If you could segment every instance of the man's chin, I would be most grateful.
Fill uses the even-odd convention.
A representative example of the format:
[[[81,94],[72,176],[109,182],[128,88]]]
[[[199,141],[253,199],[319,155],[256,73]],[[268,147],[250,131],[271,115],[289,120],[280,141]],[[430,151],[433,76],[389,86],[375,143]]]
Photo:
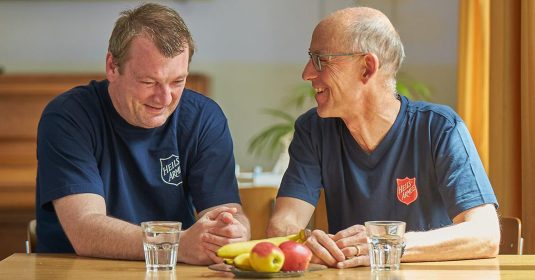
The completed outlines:
[[[327,111],[322,109],[323,108],[318,107],[317,110],[316,110],[319,117],[324,118],[330,117]]]
[[[143,128],[150,129],[159,127],[163,125],[164,125],[167,120],[167,118],[163,117],[153,117],[155,118],[146,119],[143,121],[142,126]]]

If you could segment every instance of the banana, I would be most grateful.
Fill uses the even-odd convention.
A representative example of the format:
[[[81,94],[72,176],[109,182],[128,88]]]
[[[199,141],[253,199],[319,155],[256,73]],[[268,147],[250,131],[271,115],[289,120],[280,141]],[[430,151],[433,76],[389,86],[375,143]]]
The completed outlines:
[[[234,266],[238,268],[243,270],[247,270],[252,271],[253,269],[250,263],[250,254],[248,253],[244,253],[237,256],[233,259]]]
[[[284,242],[289,240],[293,240],[297,242],[304,242],[306,239],[306,235],[303,229],[299,233],[286,236],[282,237],[276,237],[264,239],[232,243],[225,245],[219,248],[216,253],[218,257],[225,258],[234,258],[241,254],[245,253],[249,253],[254,246],[258,243],[263,242],[270,242],[278,246],[280,244]]]

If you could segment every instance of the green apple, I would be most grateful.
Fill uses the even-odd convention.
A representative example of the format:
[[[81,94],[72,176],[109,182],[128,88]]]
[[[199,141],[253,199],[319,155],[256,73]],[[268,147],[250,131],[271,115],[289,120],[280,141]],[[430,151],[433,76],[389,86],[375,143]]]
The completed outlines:
[[[250,254],[250,263],[252,267],[255,271],[262,272],[276,272],[280,271],[284,263],[285,258],[284,254],[280,248],[274,244],[269,242],[260,242],[253,247]]]

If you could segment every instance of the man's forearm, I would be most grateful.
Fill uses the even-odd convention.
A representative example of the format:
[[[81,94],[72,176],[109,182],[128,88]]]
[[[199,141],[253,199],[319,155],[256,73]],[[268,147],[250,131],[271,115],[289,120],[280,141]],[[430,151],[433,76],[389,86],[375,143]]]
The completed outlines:
[[[315,207],[307,202],[295,198],[287,197],[281,197],[277,198],[274,210],[266,231],[267,236],[271,237],[276,236],[284,236],[296,233],[307,226],[313,214]]]
[[[500,235],[500,229],[497,214],[493,204],[486,204],[472,208],[461,213],[452,219],[454,224],[450,226],[425,232],[409,232],[405,235],[406,245],[406,254],[403,256],[402,261],[410,262],[415,261],[433,261],[462,259],[485,258],[495,257],[498,253],[499,249]]]
[[[278,221],[277,219],[271,218],[270,222],[266,231],[267,236],[269,237],[282,236],[286,236],[292,234],[298,233],[303,228],[296,225],[292,223],[282,222],[284,221]]]
[[[144,259],[143,244],[143,240],[141,227],[124,221],[103,215],[97,214],[92,215],[88,215],[78,222],[79,224],[76,228],[75,236],[69,236],[72,244],[77,254],[83,256],[106,258],[121,259],[140,260]]]
[[[405,234],[406,246],[404,255],[402,261],[406,262],[451,260],[462,259],[487,258],[495,257],[498,253],[499,241],[499,235],[493,234],[492,231],[486,233],[484,228],[473,222],[465,222],[447,227],[425,232],[409,232]]]

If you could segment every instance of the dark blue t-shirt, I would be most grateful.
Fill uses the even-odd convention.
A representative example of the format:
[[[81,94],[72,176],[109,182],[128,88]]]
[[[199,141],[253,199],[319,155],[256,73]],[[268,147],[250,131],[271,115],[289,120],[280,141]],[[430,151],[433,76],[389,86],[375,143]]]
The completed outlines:
[[[36,200],[37,232],[37,252],[75,252],[62,229],[52,205],[53,200],[72,194],[91,193],[101,195],[106,201],[107,215],[136,224],[150,220],[174,220],[183,222],[183,228],[189,228],[195,221],[195,211],[199,212],[210,207],[227,203],[240,203],[236,180],[232,141],[225,116],[219,106],[208,98],[190,90],[185,89],[177,108],[162,127],[148,129],[132,126],[121,117],[114,108],[109,95],[107,81],[93,81],[89,85],[78,87],[58,96],[48,104],[43,113],[39,124],[37,150],[38,166]]]
[[[450,107],[423,102],[413,102],[401,96],[401,108],[394,124],[374,151],[368,155],[356,142],[343,121],[339,118],[319,118],[315,109],[311,109],[296,121],[294,137],[290,146],[290,165],[283,178],[278,197],[295,197],[316,206],[321,188],[325,190],[329,232],[335,233],[350,226],[372,220],[399,220],[407,222],[407,231],[422,231],[439,228],[451,224],[454,217],[464,211],[479,205],[491,203],[497,205],[497,201],[476,149],[465,125],[458,115]]]

